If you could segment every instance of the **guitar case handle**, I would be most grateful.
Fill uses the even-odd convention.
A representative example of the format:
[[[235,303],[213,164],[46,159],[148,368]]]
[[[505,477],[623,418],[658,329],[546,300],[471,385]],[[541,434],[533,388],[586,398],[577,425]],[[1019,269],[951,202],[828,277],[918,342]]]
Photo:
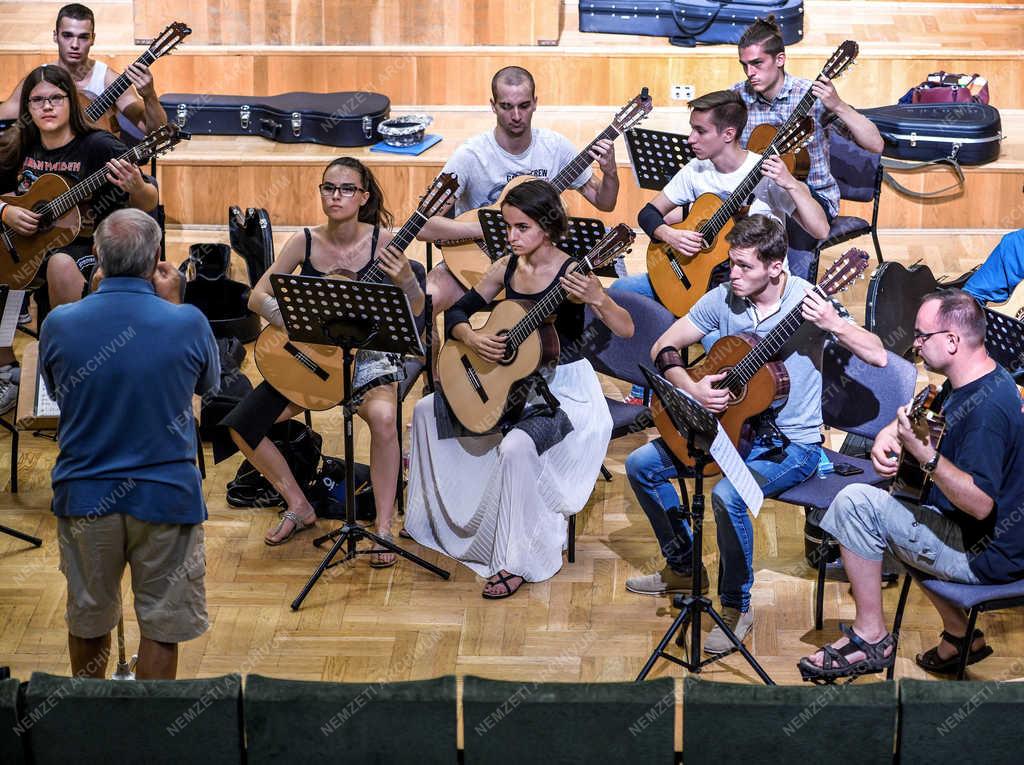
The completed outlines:
[[[718,16],[727,4],[734,0],[719,0],[719,7],[711,14],[706,22],[702,22],[694,28],[688,29],[685,24],[685,18],[677,8],[673,1],[671,11],[675,22],[679,29],[681,34],[669,37],[670,44],[681,47],[696,47],[697,39],[709,29],[715,22]]]
[[[931,199],[948,195],[955,195],[964,189],[965,180],[962,168],[955,155],[932,160],[919,162],[904,162],[883,157],[880,162],[883,169],[883,180],[888,183],[898,192],[912,198],[919,199]],[[927,192],[919,192],[908,188],[897,181],[887,169],[907,171],[915,171],[936,165],[946,165],[954,175],[956,179],[954,183],[941,189]]]
[[[273,140],[275,139],[281,128],[282,124],[274,120],[267,118],[263,118],[258,121],[257,132],[260,136]]]

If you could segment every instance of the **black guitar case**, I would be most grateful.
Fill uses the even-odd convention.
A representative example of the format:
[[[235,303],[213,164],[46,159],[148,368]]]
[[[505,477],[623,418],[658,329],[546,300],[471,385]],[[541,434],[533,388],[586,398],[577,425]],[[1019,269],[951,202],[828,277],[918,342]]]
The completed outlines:
[[[868,287],[865,317],[865,327],[881,338],[886,349],[905,357],[913,345],[914,323],[921,299],[928,294],[942,288],[961,288],[973,273],[973,270],[951,281],[939,282],[927,265],[915,264],[908,268],[894,261],[888,261],[881,264],[871,277]]]
[[[291,92],[273,96],[249,96],[194,94],[166,94],[159,99],[170,120],[183,129],[198,135],[259,136],[281,143],[312,143],[343,147],[363,146],[375,143],[380,139],[376,127],[390,115],[390,99],[385,95],[369,92],[343,92],[325,93]]]
[[[901,104],[858,110],[876,125],[885,143],[883,156],[918,162],[950,158],[962,165],[978,165],[994,161],[1000,155],[1001,121],[998,110],[986,104],[972,103],[922,104]]]
[[[260,278],[273,263],[275,257],[271,223],[268,213],[262,208],[247,208],[244,213],[238,206],[230,206],[228,212],[228,224],[231,248],[241,256],[246,264],[250,285],[255,286]]]

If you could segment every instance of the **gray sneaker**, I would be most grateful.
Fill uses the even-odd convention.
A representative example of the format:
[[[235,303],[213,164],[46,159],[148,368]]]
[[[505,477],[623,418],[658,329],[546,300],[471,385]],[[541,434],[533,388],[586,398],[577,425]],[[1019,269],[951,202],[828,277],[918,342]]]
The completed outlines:
[[[748,636],[751,631],[754,621],[752,608],[743,614],[737,609],[723,606],[721,614],[724,622],[736,635],[741,642]],[[716,624],[704,641],[703,649],[706,654],[720,654],[734,649],[734,644]]]
[[[633,577],[626,580],[626,590],[638,594],[657,596],[692,592],[692,574],[679,574],[667,566],[660,571],[652,574]],[[702,595],[708,591],[708,577],[707,570],[702,566]]]
[[[19,386],[13,379],[0,379],[0,414],[6,413],[13,409],[17,401]]]

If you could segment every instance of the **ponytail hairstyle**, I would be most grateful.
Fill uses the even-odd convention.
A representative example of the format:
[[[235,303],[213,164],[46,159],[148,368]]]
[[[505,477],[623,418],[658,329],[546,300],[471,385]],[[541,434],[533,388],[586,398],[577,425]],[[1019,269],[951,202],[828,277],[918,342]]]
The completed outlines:
[[[360,222],[389,229],[393,227],[394,218],[392,214],[385,206],[384,194],[381,188],[370,169],[357,159],[344,156],[336,159],[329,163],[325,169],[322,179],[330,168],[338,166],[351,169],[359,174],[361,187],[369,193],[368,201],[359,208],[358,218]]]
[[[505,197],[502,204],[516,208],[537,223],[540,228],[547,234],[551,242],[556,245],[563,240],[568,231],[568,218],[558,193],[549,182],[542,180],[531,180],[514,187]]]
[[[81,136],[96,131],[87,123],[78,98],[78,91],[69,73],[56,65],[43,65],[31,71],[23,82],[19,103],[19,119],[0,137],[0,171],[17,172],[24,158],[33,147],[41,144],[41,133],[32,118],[29,107],[29,99],[34,88],[43,81],[55,86],[67,96],[69,115],[69,125],[74,136]]]
[[[773,57],[785,51],[781,30],[774,15],[769,15],[766,19],[756,19],[743,33],[738,44],[739,50],[754,45],[760,45],[765,54]]]

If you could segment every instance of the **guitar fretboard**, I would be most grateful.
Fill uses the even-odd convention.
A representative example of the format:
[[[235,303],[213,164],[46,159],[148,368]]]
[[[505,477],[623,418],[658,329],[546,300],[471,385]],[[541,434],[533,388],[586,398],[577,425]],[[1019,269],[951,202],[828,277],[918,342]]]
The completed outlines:
[[[402,252],[408,247],[428,220],[420,211],[416,210],[397,233],[393,237],[389,246]],[[390,282],[390,278],[384,271],[379,261],[376,259],[361,279],[362,282],[385,283]]]
[[[583,173],[593,160],[589,153],[590,149],[599,141],[603,139],[608,139],[613,141],[620,135],[620,131],[610,124],[577,155],[572,161],[559,171],[551,181],[552,186],[556,188],[559,193],[563,192]]]
[[[133,84],[124,71],[89,105],[85,113],[88,120],[94,122],[113,107],[119,97]],[[134,63],[149,66],[155,62],[157,58],[148,48]]]

